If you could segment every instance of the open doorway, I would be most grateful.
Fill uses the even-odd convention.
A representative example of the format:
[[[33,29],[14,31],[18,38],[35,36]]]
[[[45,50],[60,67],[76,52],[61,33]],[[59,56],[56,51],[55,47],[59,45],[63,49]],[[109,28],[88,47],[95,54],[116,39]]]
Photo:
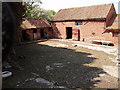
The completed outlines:
[[[34,40],[35,40],[39,39],[37,37],[37,29],[33,29],[33,34]]]
[[[29,41],[30,39],[30,37],[26,30],[23,30],[22,33],[22,41]]]
[[[72,27],[66,27],[66,37],[67,35],[66,39],[72,39]]]
[[[46,37],[44,35],[44,29],[40,29],[41,38],[42,38]]]
[[[23,36],[22,40],[25,41],[27,40],[26,30],[23,30],[22,33],[22,38]]]

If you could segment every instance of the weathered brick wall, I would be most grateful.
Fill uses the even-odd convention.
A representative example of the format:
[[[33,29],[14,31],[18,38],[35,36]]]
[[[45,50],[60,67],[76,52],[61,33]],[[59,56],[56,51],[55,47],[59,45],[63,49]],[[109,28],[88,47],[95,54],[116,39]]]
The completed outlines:
[[[106,33],[105,33],[101,36],[104,37],[105,40],[112,41],[116,46],[118,43],[118,37],[117,36],[113,36],[113,33],[112,32]]]
[[[83,41],[83,38],[85,42],[92,42],[92,40],[101,40],[112,41],[116,44],[117,43],[117,39],[116,38],[118,37],[112,37],[114,36],[110,33],[104,33],[105,29],[104,30],[105,26],[105,21],[83,21],[83,25],[80,25],[76,26],[74,21],[70,22],[54,22],[53,21],[52,26],[54,30],[54,35],[59,38],[62,37],[60,38],[66,39],[66,27],[72,27],[72,29],[79,29],[80,31],[80,41]]]
[[[26,30],[26,34],[30,35],[29,36],[29,40],[34,40],[33,34],[33,30],[32,29],[30,30]]]
[[[45,28],[44,31],[45,32],[47,33],[47,38],[49,38],[53,37],[53,32],[51,28]]]
[[[54,32],[54,36],[58,38],[62,38],[65,39],[66,37],[66,27],[75,27],[74,23],[75,24],[74,22],[55,22],[50,25],[53,27]]]
[[[81,34],[81,39],[85,38],[83,39],[87,42],[91,42],[91,41],[96,39],[99,40],[97,39],[102,40],[103,39],[102,34],[104,31],[104,24],[106,23],[102,22],[96,22],[93,21],[89,22],[84,22],[84,26],[83,24],[80,28]]]
[[[44,34],[47,33],[47,38],[52,38],[53,37],[53,33],[52,29],[48,28],[44,28]],[[32,29],[28,29],[30,30],[26,30],[26,34],[28,35],[28,40],[31,40],[29,41],[34,40],[34,34]],[[41,34],[40,29],[37,29],[37,38],[38,40],[41,39]],[[45,37],[46,37],[46,36],[45,35]]]

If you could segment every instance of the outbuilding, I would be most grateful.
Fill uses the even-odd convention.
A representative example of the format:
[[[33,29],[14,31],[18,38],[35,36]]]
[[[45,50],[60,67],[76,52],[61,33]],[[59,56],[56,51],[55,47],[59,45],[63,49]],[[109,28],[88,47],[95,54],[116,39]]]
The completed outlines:
[[[72,8],[63,9],[59,10],[57,14],[56,14],[52,20],[52,24],[51,24],[54,31],[54,35],[56,38],[69,39],[80,41],[86,42],[90,42],[91,43],[96,40],[97,41],[112,42],[110,43],[117,44],[116,38],[114,38],[114,33],[110,32],[108,32],[108,27],[112,26],[114,22],[117,15],[113,4],[101,4],[103,5],[98,5],[82,7]]]
[[[22,34],[22,40],[24,41],[39,40],[39,39],[52,38],[53,36],[53,31],[51,27],[51,26],[46,19],[24,19],[24,20],[21,25],[22,29],[23,27]]]

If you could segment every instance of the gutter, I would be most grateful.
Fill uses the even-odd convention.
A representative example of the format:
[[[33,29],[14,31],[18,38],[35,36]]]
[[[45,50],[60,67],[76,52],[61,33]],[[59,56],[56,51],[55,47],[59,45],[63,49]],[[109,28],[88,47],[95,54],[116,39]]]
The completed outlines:
[[[94,21],[105,21],[107,19],[105,18],[94,18],[92,19],[77,19],[65,20],[66,19],[60,20],[51,20],[51,22],[55,22],[68,21],[89,21],[87,20]]]

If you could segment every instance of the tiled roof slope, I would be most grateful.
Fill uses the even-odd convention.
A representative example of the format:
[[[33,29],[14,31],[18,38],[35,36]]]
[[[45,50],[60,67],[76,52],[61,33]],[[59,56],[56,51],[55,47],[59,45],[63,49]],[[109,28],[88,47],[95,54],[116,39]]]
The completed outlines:
[[[115,19],[112,25],[106,28],[108,30],[118,30],[119,29],[120,31],[120,14],[118,14]]]
[[[21,25],[23,29],[27,29],[36,28],[42,28],[51,27],[47,20],[45,19],[25,19],[22,23]]]
[[[91,19],[89,20],[94,19],[105,19],[107,16],[112,6],[112,5],[115,6],[112,4],[104,4],[100,5],[96,5],[92,6],[80,7],[74,8],[62,9],[58,11],[58,12],[54,17],[52,21],[58,21],[73,20],[87,20]]]

